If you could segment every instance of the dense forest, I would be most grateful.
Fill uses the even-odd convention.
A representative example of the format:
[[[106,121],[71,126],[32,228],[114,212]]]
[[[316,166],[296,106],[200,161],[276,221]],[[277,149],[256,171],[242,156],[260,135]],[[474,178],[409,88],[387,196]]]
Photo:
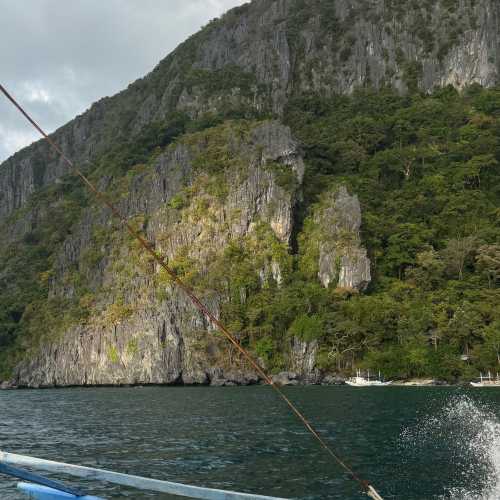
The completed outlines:
[[[295,250],[283,283],[260,289],[251,266],[245,266],[245,246],[227,249],[224,269],[231,269],[233,282],[254,279],[255,289],[244,305],[235,297],[225,308],[225,319],[257,353],[277,371],[286,368],[282,347],[290,337],[319,341],[318,368],[327,371],[349,372],[354,366],[382,371],[386,377],[432,377],[450,380],[477,376],[480,371],[497,371],[500,365],[500,93],[498,89],[485,90],[474,86],[461,93],[451,87],[435,91],[432,95],[398,95],[389,88],[378,92],[362,88],[350,96],[339,96],[329,99],[313,96],[302,96],[292,101],[287,110],[286,120],[304,148],[307,165],[299,214]],[[371,258],[373,279],[366,293],[321,286],[318,280],[317,256],[311,248],[316,236],[312,214],[322,204],[322,194],[343,185],[360,197],[363,215],[362,238]]]
[[[291,330],[309,338],[320,337],[322,347],[319,362],[323,367],[342,369],[352,361],[360,366],[382,371],[389,377],[429,376],[448,379],[477,376],[479,370],[499,370],[500,355],[500,89],[486,90],[473,86],[460,93],[450,87],[435,91],[432,95],[397,96],[390,89],[376,93],[362,89],[350,97],[339,96],[332,99],[301,97],[290,106],[287,118],[305,147],[308,166],[306,173],[303,234],[307,235],[308,211],[330,184],[344,183],[360,196],[363,213],[363,240],[370,251],[374,278],[366,294],[352,294],[348,291],[316,289],[302,300],[302,307],[291,323]],[[297,270],[290,286],[304,290],[297,282],[310,280],[312,274],[302,265],[300,248],[306,244],[305,240],[299,242]],[[284,302],[279,310],[293,310],[284,290]]]
[[[461,92],[449,87],[427,94],[415,93],[403,96],[392,90],[358,89],[353,95],[324,98],[317,95],[300,95],[289,102],[284,119],[301,145],[307,164],[302,186],[280,165],[272,165],[282,187],[300,193],[291,247],[281,244],[265,224],[256,228],[257,238],[234,241],[203,271],[185,257],[170,263],[178,273],[200,292],[229,290],[230,299],[223,304],[221,316],[243,344],[248,347],[274,372],[287,369],[287,349],[292,338],[318,342],[317,367],[324,372],[350,373],[356,367],[382,371],[386,377],[432,377],[450,380],[474,377],[479,371],[498,370],[500,360],[500,90],[472,86]],[[75,179],[68,178],[36,195],[30,203],[47,212],[45,223],[25,236],[24,240],[3,250],[2,258],[10,272],[0,276],[0,360],[4,377],[8,375],[26,347],[36,342],[41,324],[56,332],[76,323],[85,323],[93,313],[94,297],[84,282],[77,283],[79,292],[69,299],[47,298],[55,252],[85,208],[93,204]],[[115,178],[110,194],[119,197],[121,188],[139,171],[146,169],[158,152],[185,135],[203,133],[222,143],[198,159],[198,168],[207,170],[217,181],[218,172],[237,167],[224,156],[224,134],[235,130],[242,134],[260,117],[234,111],[229,114],[206,115],[194,121],[180,113],[152,126],[133,143],[121,144],[100,159],[90,174],[97,181],[104,175]],[[317,247],[313,245],[319,229],[313,214],[320,210],[326,194],[342,186],[359,196],[362,209],[362,240],[371,260],[372,281],[365,292],[322,286],[318,279]],[[257,256],[271,255],[281,266],[280,280],[259,281]],[[85,255],[89,268],[99,265],[102,242]],[[182,193],[170,200],[170,209],[181,210],[185,204]],[[116,304],[110,314],[125,316],[130,313],[127,304]],[[213,181],[214,197],[223,197],[224,183]],[[240,295],[241,284],[246,288],[245,298]]]
[[[330,372],[348,372],[357,367],[383,371],[386,377],[432,377],[451,380],[478,376],[479,371],[497,371],[500,363],[500,90],[471,87],[461,93],[448,86],[429,95],[414,94],[403,97],[388,89],[377,92],[362,88],[350,96],[339,96],[329,99],[313,96],[302,96],[292,101],[287,110],[286,120],[304,148],[307,165],[297,223],[295,249],[286,268],[284,283],[260,287],[252,261],[253,249],[247,244],[227,249],[221,268],[229,272],[231,282],[255,283],[254,290],[243,304],[237,295],[224,307],[224,318],[248,345],[276,371],[286,369],[286,352],[282,349],[292,337],[319,342],[318,368]],[[317,228],[312,214],[321,206],[323,194],[343,184],[360,197],[363,216],[362,239],[371,257],[373,280],[366,293],[323,286],[317,281],[318,261],[314,248]]]

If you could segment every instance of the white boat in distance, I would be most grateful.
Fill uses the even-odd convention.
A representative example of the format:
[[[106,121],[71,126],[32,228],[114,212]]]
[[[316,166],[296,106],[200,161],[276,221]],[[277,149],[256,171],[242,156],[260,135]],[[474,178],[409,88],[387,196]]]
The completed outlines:
[[[471,386],[476,387],[500,387],[500,380],[499,375],[497,372],[496,379],[491,377],[491,372],[488,372],[488,377],[483,377],[482,372],[480,375],[480,382],[470,382]]]
[[[393,381],[388,381],[386,382],[381,380],[380,371],[378,379],[370,379],[370,374],[369,370],[367,378],[363,377],[360,370],[357,370],[357,373],[355,377],[352,377],[346,380],[346,384],[357,387],[378,386],[385,386],[390,385]]]

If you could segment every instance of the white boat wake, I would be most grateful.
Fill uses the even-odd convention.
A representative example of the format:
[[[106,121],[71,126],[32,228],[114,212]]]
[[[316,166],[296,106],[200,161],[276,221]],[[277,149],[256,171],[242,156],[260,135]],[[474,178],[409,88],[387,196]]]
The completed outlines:
[[[453,398],[436,414],[425,418],[416,426],[405,430],[402,434],[402,441],[422,450],[436,445],[445,443],[452,456],[452,462],[458,473],[457,478],[457,484],[466,485],[446,488],[443,494],[438,497],[439,500],[498,500],[500,496],[500,422],[496,415],[486,407],[482,407],[467,396],[462,395]]]

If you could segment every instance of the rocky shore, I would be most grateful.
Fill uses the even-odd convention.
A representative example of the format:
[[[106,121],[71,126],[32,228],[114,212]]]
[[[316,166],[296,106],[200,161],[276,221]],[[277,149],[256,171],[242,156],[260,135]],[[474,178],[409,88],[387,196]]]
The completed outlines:
[[[190,380],[181,378],[175,382],[167,384],[132,384],[128,383],[108,384],[58,385],[48,384],[44,385],[34,384],[29,385],[16,383],[16,381],[0,381],[0,390],[31,389],[42,389],[72,387],[124,387],[151,385],[172,385],[225,387],[232,386],[247,386],[261,384],[265,382],[257,375],[252,373],[235,371],[225,372],[218,370],[211,374],[207,374],[205,379]],[[273,382],[279,386],[306,386],[311,385],[334,386],[345,385],[347,377],[342,375],[330,374],[323,375],[319,373],[305,377],[293,372],[288,372],[284,371],[272,376]],[[431,379],[409,379],[407,380],[397,380],[393,381],[392,386],[406,387],[447,386],[454,385],[446,381]]]
[[[182,377],[170,383],[136,383],[94,384],[70,384],[66,385],[54,384],[43,384],[33,383],[27,384],[22,381],[13,380],[0,382],[0,390],[27,389],[39,389],[73,387],[97,387],[112,386],[116,387],[125,386],[164,385],[207,386],[219,387],[230,386],[245,386],[262,384],[263,380],[258,375],[249,372],[229,371],[224,372],[222,369],[217,369],[210,373],[205,373],[203,377],[199,377],[193,378],[189,376]],[[273,382],[280,386],[313,385],[340,385],[345,383],[345,378],[332,375],[323,376],[319,375],[305,377],[293,372],[281,372],[272,376]]]
[[[392,385],[399,386],[413,387],[416,386],[447,386],[452,384],[443,380],[429,379],[409,379],[407,380],[397,380],[392,383]]]

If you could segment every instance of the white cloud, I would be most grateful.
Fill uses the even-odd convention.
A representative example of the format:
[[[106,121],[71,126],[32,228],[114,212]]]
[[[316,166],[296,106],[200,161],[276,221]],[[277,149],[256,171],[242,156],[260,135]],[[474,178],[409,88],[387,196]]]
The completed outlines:
[[[31,132],[30,130],[24,131],[13,129],[8,129],[0,124],[0,154],[5,154],[10,152],[14,152],[30,144],[40,137],[36,131]]]
[[[25,82],[22,84],[23,92],[20,97],[24,98],[27,102],[32,103],[39,102],[44,103],[48,103],[52,100],[48,90],[44,89],[40,83],[36,82]]]

